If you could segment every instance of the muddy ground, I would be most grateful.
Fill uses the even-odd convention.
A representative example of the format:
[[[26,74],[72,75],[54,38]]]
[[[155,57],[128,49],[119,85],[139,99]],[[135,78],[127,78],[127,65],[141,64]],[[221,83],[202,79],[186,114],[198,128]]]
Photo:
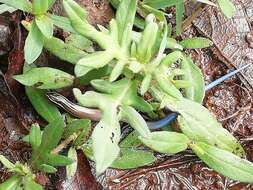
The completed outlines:
[[[159,156],[159,162],[149,167],[123,171],[110,169],[103,175],[97,178],[92,175],[92,166],[82,153],[78,151],[78,170],[73,179],[65,182],[64,168],[60,169],[57,175],[49,176],[38,174],[37,179],[40,183],[46,185],[47,189],[91,190],[104,189],[168,189],[175,190],[192,189],[201,190],[214,189],[246,190],[253,189],[253,185],[236,182],[223,177],[210,169],[203,163],[190,151],[185,152],[172,156]],[[14,13],[0,16],[0,68],[2,72],[0,76],[0,154],[7,156],[10,160],[25,162],[30,158],[30,146],[20,140],[27,133],[31,123],[38,122],[43,125],[44,121],[37,115],[26,98],[22,87],[12,79],[12,75],[22,73],[23,57],[23,46],[26,33],[20,25],[20,21],[29,15],[18,12]],[[181,37],[205,36],[213,40],[215,46],[210,49],[188,51],[202,70],[207,84],[230,71],[234,68],[238,68],[253,61],[253,15],[253,2],[249,0],[236,0],[238,12],[234,19],[228,20],[218,11],[209,7],[201,8],[196,18],[187,17],[191,22],[185,23],[185,30]],[[253,66],[244,73],[231,79],[207,92],[204,104],[228,130],[236,136],[242,143],[247,153],[247,159],[253,161],[253,110],[252,106],[253,74]],[[114,13],[106,0],[78,0],[89,12],[89,19],[92,24],[101,24],[106,25]],[[40,57],[40,63],[57,63],[64,64],[46,52]],[[0,182],[7,178],[11,175],[1,166],[0,173]],[[61,5],[55,5],[52,11],[61,14],[63,13]],[[55,35],[64,36],[61,30],[57,30]],[[191,13],[195,7],[188,5]]]

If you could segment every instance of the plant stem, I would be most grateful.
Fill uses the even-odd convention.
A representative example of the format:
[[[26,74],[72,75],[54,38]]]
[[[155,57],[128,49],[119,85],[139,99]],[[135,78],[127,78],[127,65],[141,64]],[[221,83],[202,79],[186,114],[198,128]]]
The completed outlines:
[[[75,133],[69,136],[68,138],[61,142],[61,144],[59,144],[56,148],[51,151],[52,154],[57,154],[62,150],[65,148],[80,135],[81,132],[77,132],[79,133]]]

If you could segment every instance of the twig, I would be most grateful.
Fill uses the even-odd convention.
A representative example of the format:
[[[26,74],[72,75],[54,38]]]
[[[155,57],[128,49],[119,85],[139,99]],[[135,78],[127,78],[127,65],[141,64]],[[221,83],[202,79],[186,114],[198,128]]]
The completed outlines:
[[[79,133],[75,133],[70,136],[66,139],[54,149],[50,152],[53,154],[57,154],[66,147],[80,135],[80,131]]]

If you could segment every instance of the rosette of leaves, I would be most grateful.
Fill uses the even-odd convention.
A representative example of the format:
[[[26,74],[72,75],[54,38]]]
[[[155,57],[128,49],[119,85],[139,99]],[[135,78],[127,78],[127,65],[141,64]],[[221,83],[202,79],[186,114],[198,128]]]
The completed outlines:
[[[98,26],[100,30],[99,31],[89,24],[87,20],[84,20],[75,7],[82,8],[72,0],[64,0],[63,3],[66,12],[69,17],[72,26],[79,34],[92,40],[98,44],[103,50],[95,52],[84,57],[78,61],[75,67],[75,73],[77,77],[83,76],[92,70],[104,67],[106,65],[111,64],[115,65],[110,75],[110,81],[116,80],[123,70],[125,65],[129,63],[130,53],[129,48],[131,44],[132,37],[132,33],[133,21],[135,16],[137,0],[131,1],[123,1],[120,6],[116,16],[116,20],[113,19],[111,20],[109,29],[107,29],[102,26]],[[117,63],[112,63],[115,61]]]
[[[14,173],[14,175],[6,180],[6,181],[0,184],[0,189],[3,190],[15,190],[13,189],[29,190],[34,189],[39,190],[43,190],[43,187],[39,184],[35,182],[35,176],[32,172],[30,168],[26,165],[20,164],[22,163],[17,162],[14,164],[7,159],[7,158],[2,155],[0,155],[0,161],[9,171],[10,172]]]
[[[93,91],[89,91],[82,95],[80,90],[74,89],[74,94],[79,103],[84,106],[91,107],[99,108],[102,112],[102,117],[100,121],[96,126],[92,134],[92,148],[96,165],[96,171],[99,175],[108,167],[112,164],[115,159],[119,156],[120,149],[118,144],[120,140],[120,120],[128,123],[143,137],[148,138],[151,133],[149,130],[145,121],[142,117],[136,110],[143,112],[148,113],[152,111],[152,106],[150,105],[137,95],[138,84],[136,80],[123,79],[113,83],[103,80],[93,80],[91,83],[94,88],[102,92],[102,93],[95,92]]]

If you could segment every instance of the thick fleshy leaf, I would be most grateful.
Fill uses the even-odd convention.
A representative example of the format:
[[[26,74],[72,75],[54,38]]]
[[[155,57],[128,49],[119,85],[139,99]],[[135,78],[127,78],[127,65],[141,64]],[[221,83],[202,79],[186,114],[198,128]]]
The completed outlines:
[[[13,176],[7,179],[7,180],[0,184],[0,189],[3,190],[16,190],[18,186],[22,179],[20,176],[14,175],[16,176]]]
[[[144,138],[149,138],[149,137],[151,133],[145,121],[139,113],[133,108],[129,106],[121,106],[121,113],[120,113],[123,120],[126,120],[131,126],[132,127]]]
[[[31,13],[32,11],[32,4],[27,0],[17,0],[19,1],[15,0],[0,0],[0,3],[3,3],[11,7],[22,10],[23,11]]]
[[[151,91],[154,98],[161,102],[162,107],[166,106],[169,109],[182,115],[178,117],[178,123],[179,121],[180,128],[185,135],[191,140],[196,141],[200,141],[220,148],[232,152],[240,157],[246,154],[242,147],[235,137],[226,130],[222,126],[207,109],[200,104],[187,99],[183,98],[177,101],[176,101],[171,97],[162,92],[155,88],[151,88]]]
[[[71,23],[69,19],[65,17],[60,16],[52,14],[47,14],[50,19],[52,20],[53,24],[67,32],[76,33],[76,32],[71,25]]]
[[[36,24],[40,30],[43,35],[47,38],[51,38],[53,36],[53,32],[54,28],[53,27],[53,23],[52,21],[48,16],[44,15],[39,15],[41,16],[36,16],[35,18]]]
[[[44,46],[47,50],[62,60],[66,61],[73,64],[77,64],[80,59],[87,55],[87,53],[69,44],[65,43],[61,40],[53,37],[49,39],[45,39]]]
[[[182,59],[183,55],[181,51],[174,51],[171,53],[167,54],[165,58],[162,60],[161,65],[164,65],[169,66],[179,60]]]
[[[45,163],[52,166],[64,166],[72,164],[74,162],[69,158],[67,157],[62,155],[52,154],[47,154],[45,158]]]
[[[121,45],[123,34],[124,36],[124,32],[129,25],[131,29],[133,25],[136,12],[137,4],[137,0],[121,0],[121,2],[118,7],[116,15],[116,19],[118,26],[118,33],[119,37],[118,38]]]
[[[118,145],[120,138],[120,127],[119,123],[117,119],[116,113],[112,113],[110,114],[106,114],[110,117],[109,118],[105,117],[98,124],[95,128],[92,135],[92,140],[93,142],[92,147],[96,164],[96,170],[97,174],[100,174],[105,171],[105,169],[109,167],[118,156],[120,149]]]
[[[66,39],[65,37],[65,42],[68,44],[73,46],[78,49],[88,52],[94,52],[93,46],[91,45],[93,45],[91,41],[84,37],[80,35],[76,34],[73,34],[69,35]]]
[[[135,130],[132,132],[120,142],[120,147],[123,148],[128,148],[137,147],[141,145],[142,143],[138,137],[139,137],[139,133]]]
[[[43,35],[35,23],[36,22],[33,22],[30,30],[25,42],[24,53],[25,51],[25,61],[29,64],[33,63],[40,55],[42,51],[44,42],[44,38]]]
[[[5,4],[1,4],[0,7],[0,14],[7,12],[11,13],[17,10],[17,9]]]
[[[213,42],[207,38],[201,37],[195,37],[193,38],[187,38],[181,41],[180,44],[182,46],[187,49],[192,49],[205,48],[209,47],[213,45]]]
[[[114,56],[111,52],[103,51],[99,52],[97,52],[90,54],[86,55],[86,56],[79,60],[75,68],[75,75],[78,77],[80,77],[84,75],[90,71],[90,70],[104,67],[106,65],[112,60],[113,60]]]
[[[150,61],[152,54],[152,50],[156,42],[158,31],[158,25],[155,21],[155,16],[152,14],[150,14],[146,19],[147,24],[142,34],[141,39],[137,47],[137,57],[138,61],[142,63],[146,63]]]
[[[141,150],[137,150],[130,148],[126,149],[124,148],[122,148],[120,154],[120,156],[115,160],[111,166],[112,168],[123,169],[128,169],[140,167],[148,165],[150,165],[156,161],[156,157],[154,156],[152,152],[145,151]]]
[[[182,69],[184,72],[183,76],[182,74],[182,79],[186,81],[191,83],[191,86],[186,88],[185,89],[185,96],[191,100],[201,103],[202,103],[203,100],[205,95],[205,85],[204,78],[201,71],[197,65],[195,65],[190,57],[184,57],[182,60]]]
[[[185,135],[192,140],[197,141],[201,141],[214,146],[215,145],[220,148],[234,153],[239,156],[243,156],[245,154],[243,148],[233,135],[231,134],[225,129],[222,126],[211,114],[208,110],[201,105],[190,100],[183,99],[175,105],[173,110],[179,112],[182,116],[178,117],[179,125],[180,123],[180,128]]]
[[[70,8],[74,10],[73,11],[77,14],[79,18],[83,20],[87,18],[88,14],[86,10],[79,5],[79,4],[72,0],[64,0],[64,3],[65,1],[68,5],[68,6],[72,7]]]
[[[157,70],[156,74],[155,72],[155,77],[158,84],[163,91],[169,95],[177,99],[178,99],[182,98],[182,94],[181,93],[173,84],[164,72],[161,72],[161,70]]]
[[[68,179],[71,179],[75,174],[77,170],[77,162],[78,158],[77,157],[77,153],[75,149],[76,148],[71,147],[68,152],[68,159],[69,157],[72,161],[73,159],[73,163],[69,165],[66,166],[66,175]]]
[[[181,46],[174,38],[168,38],[167,41],[166,48],[173,49],[183,50],[182,44]]]
[[[91,125],[91,121],[87,119],[77,119],[75,120],[74,120],[66,126],[65,130],[64,131],[63,137],[66,138],[67,138],[71,135],[75,133],[76,133],[81,130],[81,131],[85,130],[87,134],[89,132]]]
[[[56,118],[61,117],[61,114],[57,107],[49,101],[45,95],[46,91],[44,90],[37,89],[33,87],[30,87],[26,86],[25,88],[26,94],[34,108],[40,116],[41,116],[49,123],[55,120]]]
[[[234,16],[236,12],[236,8],[234,4],[230,1],[232,0],[217,0],[217,1],[219,5],[219,6],[226,17],[230,18]]]
[[[111,46],[113,44],[107,44],[105,43],[107,36],[101,32],[97,31],[93,26],[89,24],[87,20],[85,19],[87,15],[86,11],[75,2],[72,0],[64,0],[63,3],[64,8],[70,20],[72,26],[75,30],[75,31],[84,36],[90,39],[92,39],[96,41],[101,47],[107,46]]]
[[[9,169],[13,169],[15,166],[13,163],[8,160],[5,156],[1,155],[0,156],[0,161],[4,166],[5,167]]]
[[[63,135],[64,138],[66,138],[75,133],[76,134],[80,132],[80,133],[76,139],[72,142],[72,146],[81,146],[87,138],[87,137],[89,134],[91,128],[91,124],[90,120],[84,119],[78,119],[73,121],[67,125]]]
[[[168,154],[173,154],[186,150],[190,141],[185,135],[180,133],[163,131],[158,131],[160,132],[152,132],[149,138],[145,138],[141,136],[139,137],[140,139],[145,145],[158,152]]]
[[[30,130],[29,137],[29,142],[31,145],[34,152],[39,146],[40,146],[42,137],[40,127],[38,124],[33,124]]]
[[[220,149],[214,146],[209,145],[201,142],[197,142],[193,144],[192,143],[191,147],[198,157],[203,161],[211,168],[225,176],[237,181],[248,183],[253,183],[253,163],[239,157],[235,155],[230,152]]]
[[[184,0],[178,0],[176,6],[176,33],[179,34],[180,34],[182,30],[182,26],[184,15]]]
[[[55,167],[45,164],[41,164],[43,165],[38,166],[38,169],[43,172],[48,173],[53,173],[57,172],[57,169]]]
[[[26,177],[24,181],[24,190],[43,190],[43,187],[39,184],[34,181],[31,177]]]
[[[33,14],[38,15],[45,13],[48,9],[49,5],[48,4],[48,0],[33,0],[32,3],[33,10]]]
[[[60,70],[48,67],[41,67],[39,68],[33,68],[21,75],[17,75],[13,77],[13,78],[21,83],[26,86],[33,86],[40,89],[56,89],[65,87],[70,86],[73,84],[74,78],[73,76],[67,73]]]

